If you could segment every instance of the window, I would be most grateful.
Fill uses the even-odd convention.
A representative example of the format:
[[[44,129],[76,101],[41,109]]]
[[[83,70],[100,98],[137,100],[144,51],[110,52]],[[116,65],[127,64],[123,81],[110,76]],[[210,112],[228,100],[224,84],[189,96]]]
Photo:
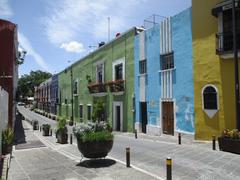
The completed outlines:
[[[160,59],[161,69],[162,70],[173,69],[174,67],[174,53],[168,53],[170,54],[161,55]]]
[[[96,68],[96,72],[97,78],[96,76],[97,83],[103,83],[104,81],[104,65],[102,64],[98,64]]]
[[[81,120],[83,117],[83,105],[81,103],[79,106],[79,116]]]
[[[91,105],[87,105],[87,120],[92,120],[92,106]]]
[[[66,98],[65,100],[65,104],[69,103],[68,102]]]
[[[203,88],[203,108],[207,110],[216,110],[218,109],[218,105],[217,90],[214,86],[210,85],[207,85],[207,86]]]
[[[142,74],[148,73],[147,72],[147,67],[146,60],[143,60],[139,62],[139,73]]]
[[[123,79],[123,65],[121,64],[119,64],[115,66],[115,80],[119,80]]]
[[[74,95],[78,94],[78,81],[76,81],[78,80],[74,81],[73,92],[73,94],[76,94]]]

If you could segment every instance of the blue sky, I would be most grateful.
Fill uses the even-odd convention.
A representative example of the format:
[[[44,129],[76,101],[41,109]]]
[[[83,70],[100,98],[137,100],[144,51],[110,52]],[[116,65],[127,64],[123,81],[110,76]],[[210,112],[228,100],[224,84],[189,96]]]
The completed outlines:
[[[166,17],[174,15],[191,6],[191,0],[122,0],[120,1],[112,0],[29,0],[0,0],[0,18],[9,20],[18,25],[18,35],[20,47],[24,48],[27,52],[24,64],[19,67],[19,75],[30,73],[31,70],[41,70],[56,73],[62,70],[67,66],[94,50],[88,46],[96,46],[99,42],[108,40],[108,17],[110,17],[110,36],[112,40],[117,32],[123,32],[134,26],[142,26],[144,20],[153,14],[161,15]]]

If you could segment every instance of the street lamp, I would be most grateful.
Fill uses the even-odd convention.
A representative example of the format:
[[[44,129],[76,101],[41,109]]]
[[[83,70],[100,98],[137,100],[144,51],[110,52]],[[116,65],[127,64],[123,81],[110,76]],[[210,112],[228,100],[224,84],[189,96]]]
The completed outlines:
[[[73,126],[74,122],[74,116],[73,101],[73,78],[72,65],[70,66],[70,70],[71,84],[71,107],[72,105],[71,109],[72,113],[71,114],[71,118],[69,124],[71,126]],[[69,63],[71,63],[70,59],[68,62]]]
[[[235,4],[235,0],[232,0],[232,24],[233,42],[233,46],[234,58],[235,76],[235,94],[236,112],[236,128],[240,130],[240,123],[239,106],[239,79],[238,60],[238,54],[237,41],[236,24],[236,13]]]

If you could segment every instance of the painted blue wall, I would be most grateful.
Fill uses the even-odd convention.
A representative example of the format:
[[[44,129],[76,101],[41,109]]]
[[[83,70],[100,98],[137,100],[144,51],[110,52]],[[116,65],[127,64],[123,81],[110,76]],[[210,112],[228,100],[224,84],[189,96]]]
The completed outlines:
[[[192,38],[191,19],[192,15],[191,12],[191,8],[190,8],[171,18],[172,28],[172,39],[174,54],[174,60],[176,71],[175,82],[173,88],[173,94],[176,99],[176,130],[179,131],[194,133],[194,99],[193,76],[193,72],[192,49]]]
[[[158,25],[150,29],[145,32],[145,40],[146,46],[145,51],[146,49],[147,63],[147,75],[146,98],[147,102],[148,118],[148,124],[151,125],[159,125],[160,122],[159,117],[160,117],[159,110],[159,99],[161,94],[160,79],[159,73],[160,67],[160,26]]]
[[[172,43],[173,47],[174,55],[175,70],[173,76],[173,97],[176,103],[176,109],[175,107],[176,115],[176,127],[175,131],[191,133],[194,133],[194,107],[193,98],[194,94],[193,87],[193,74],[192,51],[192,43],[191,20],[191,8],[186,10],[171,18],[172,32]],[[145,31],[145,50],[147,62],[147,72],[146,95],[147,106],[148,116],[148,125],[155,125],[159,126],[160,122],[160,115],[159,100],[161,96],[161,79],[159,71],[160,69],[160,27],[161,26],[157,25],[152,28]],[[135,46],[134,50],[135,64],[135,99],[136,103],[135,114],[135,122],[141,122],[139,103],[140,100],[139,89],[139,35],[135,37]]]

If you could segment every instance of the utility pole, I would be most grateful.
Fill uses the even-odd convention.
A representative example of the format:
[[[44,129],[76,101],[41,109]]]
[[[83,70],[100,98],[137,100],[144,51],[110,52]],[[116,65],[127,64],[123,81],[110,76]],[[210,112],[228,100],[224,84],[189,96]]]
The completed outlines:
[[[110,17],[108,17],[108,43],[110,40]]]
[[[236,128],[240,130],[240,123],[239,106],[239,78],[238,61],[238,52],[237,41],[236,24],[236,13],[235,4],[235,0],[232,0],[232,24],[233,42],[233,49],[234,57],[235,75],[235,94],[236,112]]]

